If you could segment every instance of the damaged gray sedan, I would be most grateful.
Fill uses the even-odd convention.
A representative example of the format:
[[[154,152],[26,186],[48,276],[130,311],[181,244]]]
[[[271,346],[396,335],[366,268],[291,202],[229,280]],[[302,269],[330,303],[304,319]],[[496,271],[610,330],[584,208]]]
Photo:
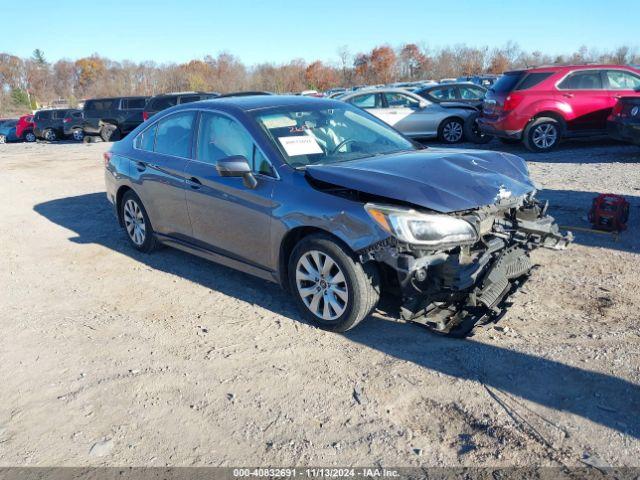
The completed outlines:
[[[422,148],[371,115],[342,102],[312,98],[272,96],[222,98],[170,108],[135,130],[105,155],[107,195],[132,247],[149,253],[159,244],[168,245],[282,285],[290,291],[304,316],[322,328],[346,332],[378,308],[407,321],[418,322],[440,333],[464,336],[479,322],[495,321],[503,311],[508,295],[526,279],[532,268],[529,252],[536,247],[563,248],[571,241],[571,234],[563,235],[537,199],[525,162],[517,156],[495,152]]]

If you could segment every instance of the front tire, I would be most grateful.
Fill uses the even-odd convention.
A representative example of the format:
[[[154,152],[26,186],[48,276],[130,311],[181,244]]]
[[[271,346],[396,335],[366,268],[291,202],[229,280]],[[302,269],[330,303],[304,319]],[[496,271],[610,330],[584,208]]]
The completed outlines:
[[[57,136],[56,132],[52,129],[47,129],[43,132],[43,136],[46,141],[53,142],[57,140]]]
[[[361,264],[333,239],[325,235],[314,235],[305,238],[296,245],[290,257],[288,267],[290,289],[303,316],[318,327],[335,332],[344,332],[354,327],[374,310],[379,300],[379,281],[377,271],[371,264]]]
[[[562,127],[559,121],[553,118],[547,117],[540,117],[529,123],[525,129],[523,137],[525,147],[532,152],[538,153],[551,151],[559,144],[562,132]]]
[[[34,133],[30,131],[26,133],[24,137],[25,141],[29,143],[32,143],[36,141],[36,137]]]
[[[156,248],[157,243],[152,226],[146,211],[139,197],[132,191],[127,191],[121,200],[120,211],[121,218],[129,241],[134,248],[145,253],[149,253]]]
[[[6,142],[6,136],[4,135],[0,135],[0,144],[5,144]]]
[[[84,133],[82,129],[74,129],[72,132],[72,136],[73,140],[80,142],[82,142],[84,138]]]
[[[441,142],[449,144],[453,144],[458,143],[462,141],[464,137],[464,127],[463,122],[459,119],[455,118],[451,118],[443,121],[440,125],[438,129],[438,137]]]

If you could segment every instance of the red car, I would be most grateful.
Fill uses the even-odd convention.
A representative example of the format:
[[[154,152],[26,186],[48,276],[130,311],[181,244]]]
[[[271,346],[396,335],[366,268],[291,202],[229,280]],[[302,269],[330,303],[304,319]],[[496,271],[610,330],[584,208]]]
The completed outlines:
[[[20,117],[16,126],[16,135],[19,139],[24,140],[28,142],[33,142],[37,139],[33,131],[34,128],[33,115],[29,114]]]
[[[606,119],[620,97],[640,97],[640,70],[632,67],[613,65],[586,65],[580,66],[554,66],[517,71],[506,72],[488,91],[483,102],[482,113],[478,121],[481,130],[485,133],[497,136],[507,143],[522,141],[528,149],[534,152],[548,151],[556,147],[561,138],[600,135],[606,134]]]

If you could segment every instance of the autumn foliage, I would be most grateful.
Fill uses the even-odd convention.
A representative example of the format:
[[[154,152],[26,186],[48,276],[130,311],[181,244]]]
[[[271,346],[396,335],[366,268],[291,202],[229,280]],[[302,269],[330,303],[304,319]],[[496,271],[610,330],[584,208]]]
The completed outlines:
[[[96,54],[75,60],[63,59],[49,64],[43,51],[37,49],[30,58],[22,58],[6,53],[0,53],[0,115],[24,112],[60,99],[72,105],[81,99],[100,96],[141,94],[150,95],[164,92],[192,90],[226,92],[244,90],[263,90],[275,92],[298,92],[305,89],[325,90],[332,87],[366,84],[373,85],[401,81],[410,81],[447,78],[484,73],[498,74],[513,68],[525,68],[543,64],[600,62],[621,64],[640,63],[640,56],[626,45],[609,52],[599,52],[583,47],[568,55],[552,56],[539,51],[525,52],[512,42],[500,48],[476,47],[457,45],[435,49],[409,42],[396,48],[389,45],[376,46],[367,52],[352,53],[347,46],[338,48],[336,62],[314,61],[309,63],[299,58],[283,64],[263,63],[247,67],[236,57],[228,53],[196,59],[180,64],[158,64],[152,61],[140,62],[114,61]]]

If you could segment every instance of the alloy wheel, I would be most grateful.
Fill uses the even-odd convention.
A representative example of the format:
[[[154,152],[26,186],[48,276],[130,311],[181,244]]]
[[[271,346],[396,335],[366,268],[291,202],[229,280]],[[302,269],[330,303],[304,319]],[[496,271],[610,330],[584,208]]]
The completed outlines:
[[[0,144],[2,144],[6,143],[6,137],[4,135],[0,135]]]
[[[46,134],[45,135],[45,139],[48,141],[54,141],[56,140],[56,136],[55,132],[51,130],[47,130]]]
[[[142,210],[135,200],[129,198],[124,205],[123,218],[128,235],[135,245],[140,246],[144,244],[146,237],[146,227]]]
[[[74,130],[73,131],[72,136],[74,140],[78,141],[82,141],[84,137],[83,131],[78,129]]]
[[[558,136],[558,131],[556,127],[552,124],[548,123],[544,123],[535,127],[532,136],[532,140],[535,146],[540,149],[547,149],[553,146],[557,142]]]
[[[455,121],[451,121],[446,124],[443,129],[443,136],[447,142],[451,143],[455,143],[461,140],[463,135],[463,127],[460,123]]]
[[[25,140],[28,142],[34,142],[36,141],[36,137],[34,133],[30,132],[28,132],[25,136]]]
[[[349,299],[348,290],[345,275],[335,261],[326,253],[316,250],[311,250],[302,255],[298,261],[295,274],[297,290],[305,305],[315,316],[324,321],[331,321],[337,319],[345,312]]]

